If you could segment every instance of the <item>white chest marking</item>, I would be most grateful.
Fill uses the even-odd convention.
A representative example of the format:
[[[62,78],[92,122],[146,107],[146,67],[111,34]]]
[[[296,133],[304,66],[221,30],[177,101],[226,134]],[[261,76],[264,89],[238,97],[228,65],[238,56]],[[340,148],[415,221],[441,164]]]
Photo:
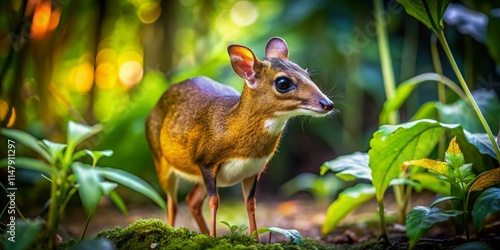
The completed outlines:
[[[268,131],[270,134],[275,135],[276,135],[281,132],[284,128],[288,119],[272,118],[268,119],[264,122],[264,129]]]
[[[221,186],[223,187],[227,186],[231,186],[242,181],[244,179],[253,176],[257,175],[263,168],[269,159],[271,157],[267,156],[262,158],[234,158],[229,160],[222,165],[219,170],[217,174],[217,186]]]

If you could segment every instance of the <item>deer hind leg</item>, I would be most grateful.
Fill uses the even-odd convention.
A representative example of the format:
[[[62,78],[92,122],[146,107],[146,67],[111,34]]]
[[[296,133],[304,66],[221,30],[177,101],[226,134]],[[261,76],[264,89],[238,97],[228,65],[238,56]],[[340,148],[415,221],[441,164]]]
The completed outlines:
[[[200,183],[196,183],[192,189],[187,196],[186,199],[187,204],[195,220],[199,227],[201,232],[205,234],[209,234],[209,231],[205,221],[202,214],[202,206],[204,202],[204,201],[207,197],[207,192],[204,186]]]
[[[174,226],[178,206],[177,193],[178,179],[170,166],[166,162],[163,158],[161,161],[161,166],[157,165],[157,169],[159,181],[161,186],[167,195],[167,206],[168,204],[167,216],[169,225]],[[157,163],[155,160],[155,164]]]

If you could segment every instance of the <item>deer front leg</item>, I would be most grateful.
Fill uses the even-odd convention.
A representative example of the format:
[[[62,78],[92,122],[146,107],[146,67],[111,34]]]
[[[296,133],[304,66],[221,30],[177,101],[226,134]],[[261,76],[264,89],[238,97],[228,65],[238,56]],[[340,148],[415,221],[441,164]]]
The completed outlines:
[[[250,234],[253,234],[255,231],[255,236],[258,243],[259,240],[259,236],[257,232],[256,233],[257,228],[255,216],[256,209],[256,205],[255,192],[257,180],[257,176],[253,176],[243,180],[242,185],[243,193],[246,204],[246,208],[248,216],[249,222]]]
[[[219,204],[219,196],[217,191],[215,170],[214,169],[206,168],[202,167],[201,170],[205,186],[208,194],[209,202],[209,206],[211,214],[210,229],[210,236],[215,237],[216,235],[216,216]]]

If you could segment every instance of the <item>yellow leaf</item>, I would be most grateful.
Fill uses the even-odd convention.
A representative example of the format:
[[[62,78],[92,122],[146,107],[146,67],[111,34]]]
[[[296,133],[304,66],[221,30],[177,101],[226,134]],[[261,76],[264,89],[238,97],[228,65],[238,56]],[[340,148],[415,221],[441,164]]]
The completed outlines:
[[[476,191],[480,191],[484,189],[494,185],[500,182],[500,166],[499,168],[495,168],[491,170],[484,172],[479,175],[473,180],[473,184],[471,186],[469,190],[469,192]]]
[[[456,135],[455,138],[454,136],[450,142],[449,146],[447,150],[448,153],[454,155],[458,154],[462,154],[462,153],[459,147],[458,143],[456,143]]]
[[[431,159],[425,158],[423,159],[407,161],[403,163],[402,170],[406,169],[409,166],[418,166],[424,168],[446,175],[448,172],[448,166],[445,162],[433,160]]]

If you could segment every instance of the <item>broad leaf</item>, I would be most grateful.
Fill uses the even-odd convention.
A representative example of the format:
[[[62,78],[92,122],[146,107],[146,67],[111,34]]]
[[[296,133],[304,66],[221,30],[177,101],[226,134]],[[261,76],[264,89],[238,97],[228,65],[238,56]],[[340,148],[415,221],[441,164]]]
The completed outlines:
[[[338,225],[340,221],[362,204],[376,196],[374,187],[370,184],[365,184],[361,183],[349,188],[345,189],[332,204],[328,208],[325,220],[321,228],[321,233],[325,235],[334,230]]]
[[[10,164],[15,167],[19,167],[21,168],[33,170],[41,172],[50,176],[52,176],[52,175],[54,171],[51,166],[44,162],[36,159],[20,157],[16,157],[15,161],[15,165]],[[8,158],[6,158],[0,160],[0,167],[8,167],[9,163]]]
[[[395,178],[399,176],[401,167],[405,161],[413,159],[418,159],[427,157],[447,130],[462,130],[458,124],[443,124],[433,120],[421,120],[397,125],[383,125],[374,134],[370,142],[371,149],[368,152],[370,159],[369,165],[372,171],[373,184],[376,190],[377,200],[382,200],[384,194],[391,181]]]
[[[473,133],[484,133],[484,128],[470,103],[464,99],[460,99],[453,103],[447,104],[437,103],[436,107],[439,113],[440,121],[444,123],[460,124],[466,130]],[[471,91],[472,95],[485,119],[491,128],[497,127],[500,121],[500,103],[497,96],[494,91],[490,90],[483,89]]]
[[[410,250],[414,246],[425,233],[436,223],[445,221],[452,217],[456,216],[464,212],[453,210],[444,211],[436,206],[432,208],[421,206],[416,206],[407,214],[406,221],[406,228],[410,243]]]
[[[24,221],[19,219],[14,222],[16,223],[14,232],[16,236],[12,238],[13,241],[9,240],[9,237],[12,237],[7,231],[5,235],[6,238],[2,239],[4,242],[6,250],[21,250],[28,249],[31,244],[37,237],[42,227],[42,221],[38,220],[30,221],[31,220]],[[9,230],[8,227],[4,230]]]
[[[96,167],[92,169],[94,169],[103,177],[121,184],[122,185],[130,188],[148,197],[158,204],[166,212],[166,206],[165,202],[159,194],[155,190],[153,187],[138,177],[125,171],[119,169],[109,168]]]
[[[36,138],[29,134],[23,131],[12,129],[8,129],[2,128],[1,130],[0,128],[1,133],[8,138],[13,140],[17,143],[20,143],[33,150],[40,154],[41,156],[49,162],[52,162],[52,159],[49,153],[41,146],[40,146],[39,142]]]
[[[497,157],[494,150],[493,146],[490,141],[488,135],[485,133],[469,133],[468,131],[464,130],[464,134],[466,138],[469,143],[475,146],[480,153],[488,155],[496,159]]]
[[[500,167],[498,167],[491,170],[484,172],[479,175],[473,180],[471,185],[469,189],[469,192],[476,191],[480,191],[484,189],[492,186],[498,183],[500,183]]]
[[[102,130],[102,126],[99,124],[93,125],[95,126],[90,126],[70,121],[68,124],[67,135],[68,147],[74,147],[79,144],[86,139]]]
[[[495,212],[500,211],[500,188],[493,187],[485,190],[476,200],[472,210],[472,214],[473,224],[476,232],[480,232],[483,226],[485,219],[491,214]]]
[[[335,172],[336,176],[345,181],[352,181],[358,179],[372,181],[371,170],[368,164],[369,162],[369,157],[367,153],[355,152],[355,153],[348,155],[341,156],[333,160],[325,162],[321,168],[321,174],[325,173],[329,170]]]
[[[72,167],[73,171],[79,185],[78,191],[79,191],[80,198],[84,207],[88,213],[93,213],[97,207],[99,202],[102,197],[101,184],[101,179],[97,170],[89,165],[78,162],[73,162]]]
[[[417,192],[419,192],[423,189],[429,190],[437,193],[443,196],[448,196],[450,193],[450,185],[449,183],[438,178],[432,174],[431,174],[427,172],[423,172],[421,173],[413,174],[409,177],[414,181],[419,182],[420,186],[416,188],[415,188]]]
[[[303,243],[303,239],[299,231],[298,231],[294,229],[284,229],[276,227],[271,227],[265,228],[267,227],[262,227],[257,230],[257,233],[260,234],[268,232],[272,232],[279,233],[292,240],[298,245],[300,245]]]
[[[404,7],[407,13],[415,18],[421,22],[436,33],[440,31],[444,28],[442,19],[445,11],[449,3],[449,0],[423,0],[419,1],[413,0],[398,0]]]
[[[413,121],[423,119],[437,119],[438,117],[438,113],[436,108],[436,104],[439,102],[433,101],[423,103],[411,118],[410,121]]]

